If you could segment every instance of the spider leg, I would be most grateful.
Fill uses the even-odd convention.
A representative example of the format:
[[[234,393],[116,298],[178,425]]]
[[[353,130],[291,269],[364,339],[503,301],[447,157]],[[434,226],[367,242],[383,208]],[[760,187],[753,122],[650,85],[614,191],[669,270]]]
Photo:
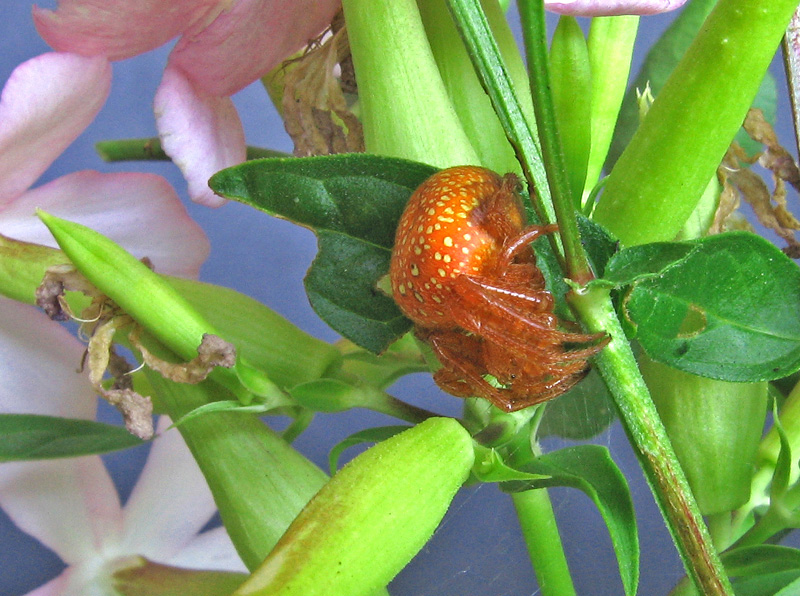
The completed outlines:
[[[481,355],[481,339],[456,331],[433,332],[424,337],[434,351],[442,366],[433,376],[434,380],[441,389],[459,397],[483,397],[505,411],[512,411],[513,401],[510,397],[510,392],[493,387],[483,376],[488,373],[480,360],[476,361],[476,357]]]
[[[503,280],[492,280],[478,276],[461,275],[455,280],[453,287],[462,304],[460,308],[453,309],[452,314],[454,321],[463,328],[499,345],[512,345],[533,357],[543,358],[551,362],[560,362],[585,359],[599,351],[607,342],[578,350],[561,350],[550,356],[552,346],[561,346],[565,343],[584,344],[601,340],[605,334],[588,334],[564,332],[556,328],[557,318],[549,310],[552,306],[552,296],[544,291],[522,293],[516,285],[504,284]]]

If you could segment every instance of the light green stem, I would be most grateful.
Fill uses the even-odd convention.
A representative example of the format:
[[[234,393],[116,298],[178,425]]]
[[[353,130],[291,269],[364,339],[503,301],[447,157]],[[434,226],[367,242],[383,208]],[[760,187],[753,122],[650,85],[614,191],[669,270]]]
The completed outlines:
[[[570,574],[547,488],[512,493],[513,501],[541,593],[545,596],[575,596],[576,592]]]
[[[733,595],[732,588],[713,545],[709,534],[654,404],[639,371],[629,344],[620,325],[607,291],[595,288],[585,292],[571,294],[569,300],[591,332],[604,332],[610,335],[612,341],[595,359],[596,367],[606,383],[617,407],[622,422],[632,444],[689,575],[704,596]]]

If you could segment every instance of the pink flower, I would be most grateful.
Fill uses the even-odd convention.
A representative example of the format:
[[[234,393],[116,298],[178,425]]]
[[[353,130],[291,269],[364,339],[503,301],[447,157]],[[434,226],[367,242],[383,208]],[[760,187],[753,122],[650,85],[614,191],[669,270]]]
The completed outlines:
[[[32,58],[15,69],[0,95],[0,234],[16,239],[54,246],[53,239],[33,213],[37,206],[108,234],[138,255],[150,257],[160,272],[195,277],[209,250],[204,233],[188,216],[173,189],[159,176],[133,173],[109,174],[87,171],[72,173],[32,190],[27,190],[94,118],[107,98],[111,76],[110,64],[103,58],[51,53]],[[206,484],[177,432],[171,431],[156,442],[138,486],[124,509],[99,456],[57,461],[6,463],[0,466],[0,505],[20,528],[42,541],[69,565],[61,576],[34,592],[38,594],[93,594],[117,567],[134,554],[173,565],[212,566],[222,569],[243,568],[223,530],[197,535],[216,509]],[[0,297],[0,411],[93,419],[98,401],[85,375],[75,373],[85,347],[64,329],[31,306]]]
[[[628,14],[633,15],[647,15],[670,11],[681,7],[687,0],[562,0],[558,1],[552,0],[546,0],[545,5],[547,10],[561,14],[580,16],[608,16]]]
[[[90,56],[103,56],[112,61],[127,58],[156,48],[177,36],[181,36],[171,53],[163,79],[155,98],[157,125],[164,149],[182,170],[188,182],[191,198],[215,207],[225,202],[208,190],[207,179],[216,171],[243,161],[245,157],[244,132],[230,96],[262,76],[321,32],[330,22],[340,4],[340,0],[176,0],[166,3],[156,0],[60,0],[56,11],[34,8],[34,19],[39,33],[54,49]]]
[[[100,456],[45,461],[4,463],[0,468],[0,505],[16,525],[54,551],[68,566],[59,576],[29,594],[33,596],[71,596],[114,593],[110,588],[111,575],[119,569],[137,564],[138,557],[177,567],[245,571],[223,527],[200,533],[216,510],[209,488],[177,430],[166,431],[169,420],[163,417],[159,422],[160,437],[156,439],[140,477],[124,508]],[[65,329],[40,316],[33,307],[4,299],[0,300],[0,380],[0,413],[27,413],[94,420],[97,401],[86,377],[75,372],[83,348]]]

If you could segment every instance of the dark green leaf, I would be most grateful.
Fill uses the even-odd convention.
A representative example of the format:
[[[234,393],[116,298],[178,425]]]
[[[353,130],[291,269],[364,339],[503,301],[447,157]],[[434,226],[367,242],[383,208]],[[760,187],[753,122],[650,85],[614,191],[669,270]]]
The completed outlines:
[[[606,524],[617,556],[621,576],[626,594],[635,594],[639,575],[639,548],[635,514],[626,479],[614,462],[606,448],[598,445],[581,445],[564,449],[543,455],[524,467],[525,472],[547,476],[539,480],[503,483],[500,487],[510,492],[555,486],[568,486],[580,489],[594,501]]]
[[[596,275],[601,276],[605,271],[610,258],[619,250],[619,242],[604,228],[595,222],[581,215],[577,215],[577,222],[581,237],[581,243],[586,251],[593,269]]]
[[[658,93],[674,68],[694,39],[705,19],[716,4],[716,0],[694,0],[686,4],[685,8],[650,50],[638,74],[624,98],[605,168],[610,171],[617,159],[629,142],[639,123],[639,111],[635,91],[643,91],[648,84],[654,97],[657,97]],[[768,122],[774,123],[777,109],[777,93],[775,81],[771,75],[767,72],[752,106],[762,109]],[[760,146],[751,140],[741,129],[735,138],[750,155],[760,150]]]
[[[599,283],[607,282],[614,287],[632,284],[646,278],[659,276],[673,266],[680,262],[696,249],[696,244],[689,242],[684,243],[655,243],[636,246],[622,250],[610,259],[603,278]]]
[[[799,587],[795,584],[800,576],[800,551],[786,546],[764,544],[755,546],[737,548],[722,554],[721,558],[728,573],[732,578],[737,596],[786,596],[799,593],[791,589]]]
[[[338,470],[338,462],[341,455],[347,448],[363,443],[375,443],[383,441],[408,429],[408,426],[398,426],[373,427],[358,432],[351,435],[333,447],[329,455],[329,467],[331,476]]]
[[[565,394],[548,403],[538,429],[538,436],[542,438],[550,436],[556,436],[568,439],[581,440],[589,439],[604,431],[615,418],[616,414],[605,384],[594,369],[584,380]]]
[[[800,269],[777,248],[762,238],[746,232],[731,232],[698,240],[685,258],[663,270],[660,275],[639,279],[622,303],[624,314],[635,330],[636,337],[651,358],[690,373],[735,382],[750,382],[782,378],[800,367]],[[673,251],[667,243],[663,250]]]
[[[23,414],[0,414],[0,462],[11,461],[36,460],[71,457],[111,452],[141,445],[143,441],[132,435],[122,427],[86,420]]]
[[[220,195],[246,203],[264,211],[313,229],[319,238],[319,252],[306,279],[306,289],[313,308],[333,328],[352,341],[375,352],[380,352],[410,328],[410,323],[404,319],[392,300],[375,289],[378,279],[387,273],[397,223],[409,197],[419,184],[436,171],[433,167],[410,161],[364,154],[353,154],[299,159],[277,159],[255,160],[218,172],[210,181],[211,188]]]
[[[380,353],[411,328],[411,322],[403,316],[392,299],[381,292],[376,286],[378,279],[388,273],[391,251],[341,233],[319,230],[318,235],[319,252],[305,279],[305,287],[310,303],[318,315],[337,331],[355,343],[375,353]]]

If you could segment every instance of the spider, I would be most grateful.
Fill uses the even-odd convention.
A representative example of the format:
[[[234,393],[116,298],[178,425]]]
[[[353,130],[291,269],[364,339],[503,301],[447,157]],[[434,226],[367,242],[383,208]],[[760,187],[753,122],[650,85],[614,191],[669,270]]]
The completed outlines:
[[[431,346],[442,365],[433,378],[444,391],[460,397],[484,397],[502,410],[511,412],[557,397],[580,381],[588,370],[587,359],[604,347],[603,334],[583,334],[560,329],[552,294],[545,289],[545,281],[530,245],[537,237],[557,231],[557,225],[525,226],[524,211],[518,194],[519,180],[513,173],[501,176],[484,167],[461,166],[438,171],[414,192],[400,220],[390,266],[390,275],[394,297],[403,313],[413,321],[417,335]]]

